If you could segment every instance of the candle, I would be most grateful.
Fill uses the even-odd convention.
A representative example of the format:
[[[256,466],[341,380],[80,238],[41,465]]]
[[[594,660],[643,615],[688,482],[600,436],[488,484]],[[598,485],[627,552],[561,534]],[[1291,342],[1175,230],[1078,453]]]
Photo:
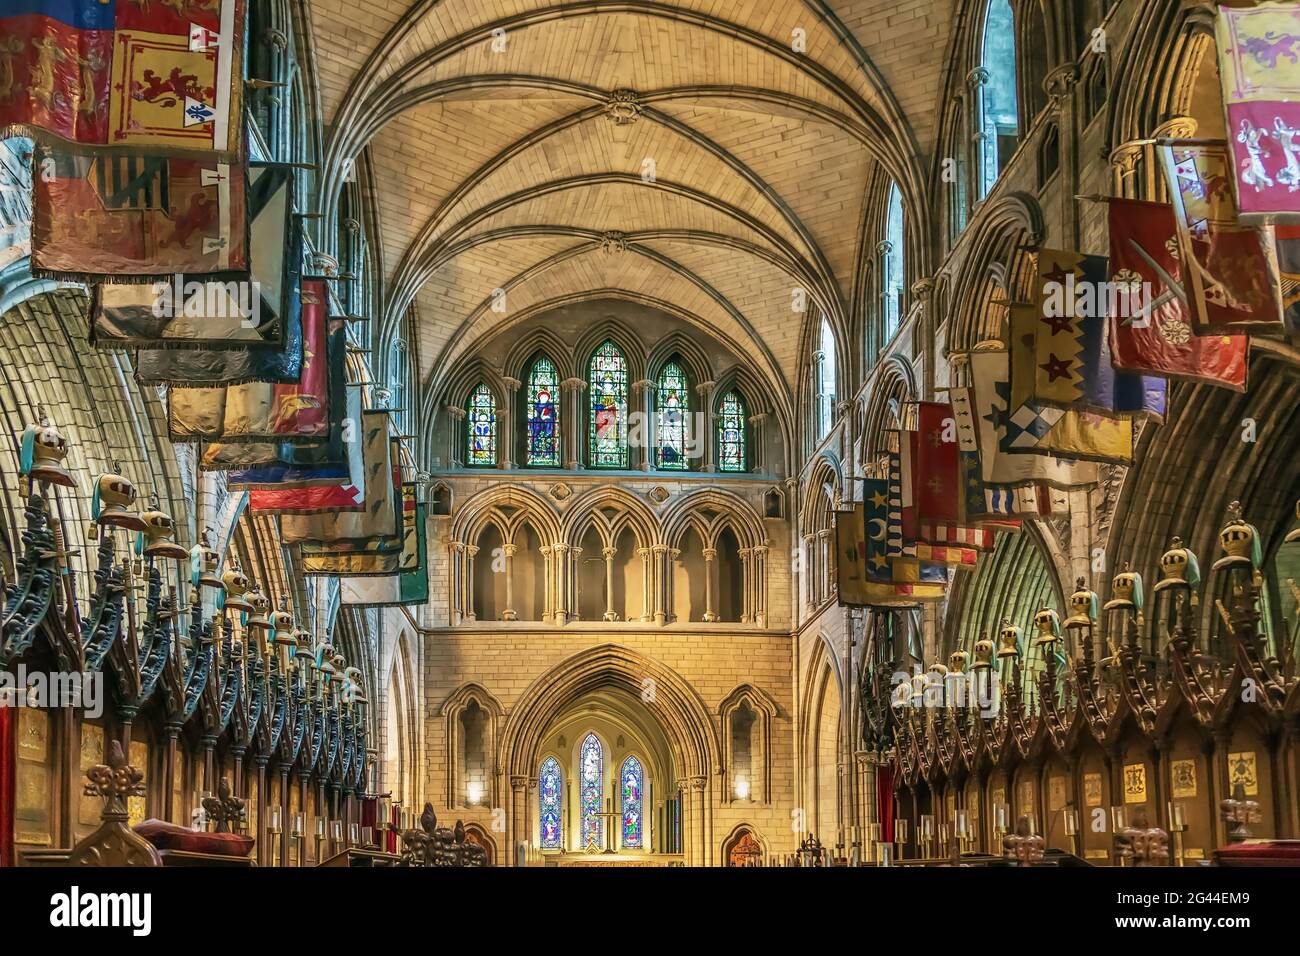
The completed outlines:
[[[1076,810],[1068,808],[1064,810],[1063,818],[1065,834],[1072,837],[1077,835],[1079,818]]]
[[[323,840],[326,834],[326,821],[324,817],[319,816],[315,818],[315,834],[317,838]]]
[[[281,808],[277,806],[271,807],[268,829],[273,834],[279,833],[281,829]]]
[[[1120,805],[1112,806],[1112,819],[1114,832],[1118,832],[1125,829],[1125,814],[1124,807]]]
[[[373,836],[374,831],[372,827],[367,826],[362,828],[362,844],[366,846],[373,845],[374,841]]]
[[[360,826],[356,823],[350,823],[348,830],[348,839],[349,845],[357,845],[360,841]]]
[[[292,823],[292,837],[299,838],[305,834],[305,816],[301,811],[294,816]]]

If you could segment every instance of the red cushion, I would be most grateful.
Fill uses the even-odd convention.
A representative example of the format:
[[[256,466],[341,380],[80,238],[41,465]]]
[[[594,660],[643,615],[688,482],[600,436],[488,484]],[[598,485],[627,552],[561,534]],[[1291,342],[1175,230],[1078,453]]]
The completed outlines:
[[[1215,856],[1218,863],[1224,866],[1300,866],[1300,841],[1292,840],[1258,840],[1221,847],[1215,850]]]
[[[256,840],[251,836],[233,833],[196,832],[186,827],[154,819],[150,819],[135,827],[134,831],[154,845],[158,850],[174,850],[234,857],[243,857],[249,854]]]

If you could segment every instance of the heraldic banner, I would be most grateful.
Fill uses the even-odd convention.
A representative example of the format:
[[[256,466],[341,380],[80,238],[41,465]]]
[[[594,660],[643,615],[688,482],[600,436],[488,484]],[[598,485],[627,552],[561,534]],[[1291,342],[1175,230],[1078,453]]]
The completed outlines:
[[[242,61],[245,0],[6,0],[0,8],[0,136],[24,135],[82,146],[220,153],[233,160],[239,156],[242,140]]]

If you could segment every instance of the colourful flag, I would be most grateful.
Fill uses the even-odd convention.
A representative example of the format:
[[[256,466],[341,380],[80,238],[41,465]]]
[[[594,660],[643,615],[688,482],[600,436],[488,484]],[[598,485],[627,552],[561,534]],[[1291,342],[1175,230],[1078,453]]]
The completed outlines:
[[[225,283],[179,278],[153,285],[105,286],[100,302],[113,304],[113,312],[97,309],[92,327],[92,342],[103,347],[148,343],[136,354],[137,375],[143,382],[191,387],[238,384],[252,381],[297,382],[301,367],[301,300],[303,232],[294,210],[294,182],[291,169],[282,165],[254,165],[250,170],[248,201],[250,224],[251,271],[246,279]],[[224,335],[230,340],[212,344]]]
[[[397,471],[397,492],[402,504],[399,514],[400,526],[396,534],[356,540],[344,540],[322,544],[302,544],[303,574],[342,575],[360,577],[397,575],[417,568],[419,557],[415,549],[418,532],[416,525],[416,487],[414,483],[402,484]]]
[[[1135,412],[1160,417],[1165,413],[1167,386],[1163,378],[1114,370],[1107,334],[1107,316],[1125,312],[1125,298],[1109,280],[1108,260],[1101,256],[1086,256],[1077,252],[1045,249],[1038,253],[1039,299],[1036,309],[1011,308],[1012,409],[1031,403],[1100,412]]]
[[[1216,38],[1229,141],[1233,151],[1234,181],[1242,223],[1300,220],[1300,8],[1294,3],[1262,3],[1252,7],[1218,6]]]
[[[1271,230],[1240,224],[1231,186],[1230,156],[1226,144],[1178,141],[1158,147],[1169,187],[1177,226],[1181,262],[1186,265],[1187,293],[1194,326],[1198,333],[1215,332],[1276,331],[1281,320],[1282,308],[1277,282],[1277,265]]]
[[[364,455],[364,510],[359,512],[335,513],[287,514],[280,518],[282,540],[285,544],[365,539],[398,533],[400,517],[394,490],[393,467],[395,449],[389,444],[389,411],[381,409],[362,412],[361,430]],[[307,493],[315,489],[302,489]]]
[[[978,553],[974,548],[939,546],[918,542],[917,547],[917,556],[920,561],[935,564],[941,564],[965,567],[972,567],[977,563]]]
[[[1201,381],[1245,391],[1248,361],[1248,337],[1244,335],[1194,335],[1183,266],[1176,254],[1177,230],[1173,210],[1169,205],[1131,200],[1112,199],[1109,203],[1109,220],[1112,280],[1125,286],[1151,290],[1140,298],[1148,304],[1148,314],[1129,318],[1112,317],[1108,328],[1115,367]]]
[[[232,490],[250,490],[250,511],[265,513],[316,513],[327,510],[358,511],[364,508],[364,458],[361,446],[359,424],[362,420],[362,386],[358,384],[346,387],[345,416],[341,422],[340,435],[346,472],[341,478],[331,478],[335,468],[332,462],[324,466],[275,464],[230,472],[226,486]]]
[[[398,575],[358,577],[345,577],[340,580],[340,604],[352,606],[409,606],[427,603],[429,596],[426,533],[426,506],[422,503],[417,505],[415,522],[414,565]],[[404,544],[403,566],[410,560]]]
[[[953,523],[938,523],[922,522],[920,526],[920,540],[934,546],[940,546],[958,550],[991,551],[995,545],[996,530],[984,527],[966,526]]]
[[[888,485],[889,505],[887,543],[887,552],[890,557],[913,556],[915,539],[914,534],[908,534],[906,523],[908,517],[914,518],[914,512],[906,517],[903,499],[903,489],[902,460],[899,452],[891,452],[889,456],[888,473]],[[901,441],[907,441],[909,433],[904,432],[898,434]]]
[[[1283,308],[1283,321],[1286,328],[1293,336],[1300,336],[1300,226],[1290,225],[1280,225],[1275,228],[1276,251],[1279,268],[1279,285]]]
[[[40,139],[55,138],[80,145],[225,153],[233,161],[241,151],[245,8],[243,0],[173,0],[152,3],[141,0],[5,0],[0,25],[0,137],[27,135]]]
[[[221,441],[225,443],[281,441],[327,440],[330,434],[329,389],[329,355],[345,356],[345,321],[328,317],[325,284],[321,279],[304,282],[302,293],[303,365],[299,381],[291,384],[256,382],[220,388],[186,388],[173,385],[168,391],[169,432],[173,441]]]
[[[1043,481],[1063,488],[1093,483],[1098,479],[1096,465],[1085,461],[1074,461],[1048,454],[1023,454],[1005,451],[1003,446],[1010,429],[1021,429],[1012,423],[1009,411],[1010,390],[1008,356],[1006,350],[979,348],[969,354],[973,387],[965,391],[958,389],[950,391],[960,436],[964,425],[969,426],[976,439],[982,481],[994,485],[1016,485]]]
[[[868,578],[878,580],[892,580],[889,568],[888,543],[889,517],[889,484],[888,479],[868,478],[863,481],[863,517],[865,544],[864,567]]]
[[[947,403],[919,402],[917,408],[917,430],[903,434],[910,441],[911,453],[910,459],[912,500],[918,522],[954,522],[959,520],[961,484],[956,420],[951,406]]]
[[[834,516],[836,540],[838,552],[836,568],[838,599],[840,604],[848,606],[862,606],[865,602],[866,562],[866,544],[864,536],[864,507],[860,504],[851,512],[836,512]]]
[[[207,279],[247,279],[248,261],[247,223],[245,213],[245,173],[242,166],[211,159],[197,160],[104,149],[92,155],[71,154],[39,144],[35,147],[33,190],[32,267],[34,274],[84,282],[115,279],[122,276],[169,277],[181,273],[203,274]]]

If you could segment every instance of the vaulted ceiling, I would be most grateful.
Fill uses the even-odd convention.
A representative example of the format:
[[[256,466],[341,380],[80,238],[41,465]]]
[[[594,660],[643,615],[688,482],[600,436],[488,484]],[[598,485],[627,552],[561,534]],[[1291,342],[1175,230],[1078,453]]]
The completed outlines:
[[[358,5],[352,0],[311,0],[319,101],[326,121],[325,204],[336,200],[347,162],[368,147],[378,207],[385,293],[381,328],[391,330],[416,306],[421,380],[436,392],[453,363],[492,330],[555,302],[611,293],[672,304],[748,355],[777,398],[790,399],[796,384],[802,315],[792,315],[792,289],[804,289],[841,330],[847,327],[859,268],[864,195],[880,168],[901,183],[910,203],[922,203],[952,0],[845,0],[715,0],[547,2],[543,0],[418,0]],[[505,310],[492,309],[497,289],[506,289]]]

